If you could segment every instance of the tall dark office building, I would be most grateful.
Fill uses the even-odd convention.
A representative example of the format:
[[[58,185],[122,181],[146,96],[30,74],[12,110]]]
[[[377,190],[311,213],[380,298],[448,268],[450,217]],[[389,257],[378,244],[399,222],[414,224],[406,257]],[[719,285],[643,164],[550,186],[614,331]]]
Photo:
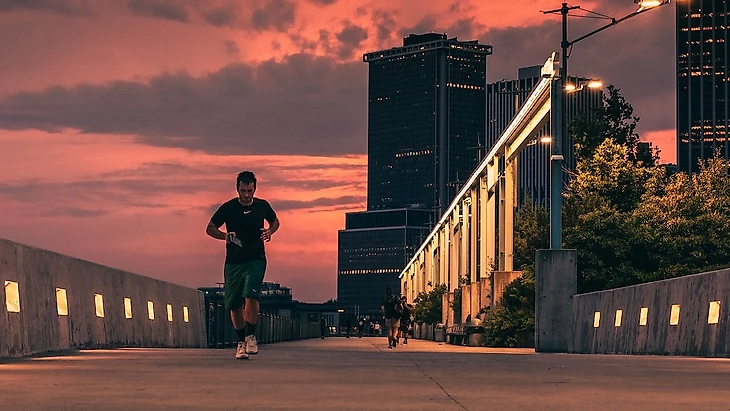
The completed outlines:
[[[434,210],[440,215],[455,195],[460,181],[466,180],[478,163],[478,152],[476,148],[483,139],[485,116],[486,60],[493,47],[473,41],[459,41],[455,38],[448,39],[445,34],[410,35],[404,39],[403,46],[364,54],[363,61],[369,64],[368,111],[368,210],[403,208],[420,208]]]
[[[540,70],[542,66],[533,66],[518,69],[518,80],[504,80],[487,85],[487,113],[486,144],[489,148],[496,142],[540,79]],[[551,153],[550,144],[541,142],[540,137],[551,135],[550,120],[536,136],[535,141],[523,149],[518,158],[517,186],[519,204],[527,195],[535,203],[547,208],[549,204],[550,190],[550,159]],[[585,89],[568,94],[566,102],[568,124],[577,115],[593,115],[602,102],[602,90]],[[575,170],[575,157],[571,138],[564,144],[565,168]],[[579,82],[586,82],[585,78],[579,78]]]
[[[338,232],[338,304],[348,312],[377,317],[386,287],[399,291],[398,275],[418,248],[440,215],[456,194],[460,182],[468,178],[478,163],[478,145],[484,138],[485,116],[486,58],[492,51],[491,46],[481,45],[476,41],[459,41],[444,34],[431,33],[404,37],[403,46],[365,54],[363,59],[369,66],[368,141],[368,192],[367,211],[347,214],[345,229]]]
[[[728,19],[728,0],[684,0],[676,2],[677,104],[677,163],[679,171],[698,172],[698,160],[710,158],[718,148],[725,159],[730,159],[729,125],[728,106],[730,75],[728,71],[728,45],[727,41]]]
[[[376,316],[380,315],[380,305],[385,295],[386,287],[390,287],[396,294],[400,289],[398,275],[429,233],[433,213],[429,210],[409,209],[396,209],[347,213],[345,230],[340,230],[338,234],[338,303],[348,314]]]

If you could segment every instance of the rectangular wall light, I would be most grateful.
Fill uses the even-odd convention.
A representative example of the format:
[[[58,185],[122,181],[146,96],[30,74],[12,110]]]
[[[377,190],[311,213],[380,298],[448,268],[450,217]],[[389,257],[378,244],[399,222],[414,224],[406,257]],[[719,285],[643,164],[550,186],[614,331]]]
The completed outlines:
[[[670,320],[670,325],[674,326],[678,325],[679,321],[680,313],[680,305],[672,305],[671,307]]]
[[[710,304],[709,309],[708,320],[708,324],[718,324],[719,322],[720,310],[720,301],[711,301]]]
[[[102,318],[104,317],[104,315],[103,296],[100,294],[95,294],[95,312],[97,317]]]
[[[56,288],[57,310],[58,316],[68,316],[68,310],[67,293],[65,289],[61,288]]]
[[[126,297],[124,298],[124,302],[125,318],[127,319],[131,319],[132,317],[132,308],[131,299]]]
[[[4,284],[6,304],[7,312],[20,312],[19,284],[17,282],[9,281],[5,281]]]
[[[148,301],[147,303],[148,309],[148,316],[149,320],[153,320],[155,319],[154,310],[154,304],[152,301]]]

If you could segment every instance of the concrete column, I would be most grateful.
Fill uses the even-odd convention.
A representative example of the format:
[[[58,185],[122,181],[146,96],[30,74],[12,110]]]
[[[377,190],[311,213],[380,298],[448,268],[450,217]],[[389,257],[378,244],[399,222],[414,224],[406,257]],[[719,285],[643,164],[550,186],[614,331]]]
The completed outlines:
[[[487,277],[489,271],[489,267],[487,239],[489,235],[488,226],[488,209],[489,193],[487,184],[488,180],[485,176],[480,178],[479,199],[479,217],[478,221],[479,227],[479,262],[480,268],[478,278],[479,281]]]
[[[478,282],[480,277],[477,271],[477,236],[479,224],[478,225],[479,217],[479,189],[472,189],[470,193],[471,203],[469,209],[469,226],[470,230],[469,237],[470,238],[469,245],[469,267],[470,279],[472,283]]]
[[[514,213],[516,205],[516,198],[517,191],[516,187],[517,171],[517,156],[510,160],[506,160],[504,184],[505,191],[503,196],[504,200],[504,218],[500,220],[505,224],[500,229],[504,234],[504,244],[503,248],[504,252],[504,271],[513,271],[513,256],[514,242],[513,238],[514,230]]]
[[[577,293],[577,250],[551,249],[549,250],[537,250],[536,255],[535,280],[536,290],[535,325],[535,352],[567,352],[572,332],[572,297]]]

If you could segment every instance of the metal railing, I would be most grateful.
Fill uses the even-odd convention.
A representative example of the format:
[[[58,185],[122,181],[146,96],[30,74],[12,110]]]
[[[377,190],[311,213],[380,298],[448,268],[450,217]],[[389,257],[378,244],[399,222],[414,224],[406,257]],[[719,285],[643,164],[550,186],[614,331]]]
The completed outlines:
[[[266,344],[319,337],[320,332],[318,323],[313,323],[265,313],[260,313],[256,330],[256,336],[259,344]],[[208,348],[227,348],[232,347],[237,343],[238,339],[230,318],[230,312],[226,310],[223,303],[210,301],[206,305],[206,325]]]

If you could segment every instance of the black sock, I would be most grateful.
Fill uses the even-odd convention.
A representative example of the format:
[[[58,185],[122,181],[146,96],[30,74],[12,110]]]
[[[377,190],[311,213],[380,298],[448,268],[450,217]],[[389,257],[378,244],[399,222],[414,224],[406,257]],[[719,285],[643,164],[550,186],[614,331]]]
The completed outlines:
[[[237,334],[239,342],[240,341],[244,341],[246,335],[245,332],[246,327],[244,325],[244,328],[239,329],[235,329],[235,330]]]
[[[252,324],[248,322],[246,322],[245,330],[246,330],[245,334],[246,336],[255,334],[256,326],[258,324]]]

